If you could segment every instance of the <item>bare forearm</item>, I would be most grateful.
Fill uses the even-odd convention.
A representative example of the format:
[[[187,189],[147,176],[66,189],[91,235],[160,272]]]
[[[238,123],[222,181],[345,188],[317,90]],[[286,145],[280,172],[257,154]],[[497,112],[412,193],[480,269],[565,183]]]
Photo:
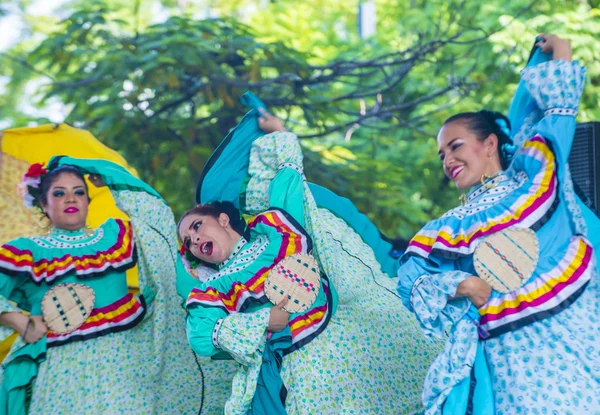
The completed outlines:
[[[29,320],[28,316],[18,312],[8,312],[0,314],[0,325],[8,327],[17,332],[22,333],[25,329],[27,325]]]

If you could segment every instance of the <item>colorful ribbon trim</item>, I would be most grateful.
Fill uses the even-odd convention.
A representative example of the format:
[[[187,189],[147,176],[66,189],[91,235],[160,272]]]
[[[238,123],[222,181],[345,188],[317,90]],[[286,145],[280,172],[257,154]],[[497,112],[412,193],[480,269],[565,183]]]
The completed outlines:
[[[466,255],[473,253],[479,239],[517,224],[521,227],[529,227],[542,218],[551,207],[557,195],[557,182],[555,162],[555,157],[544,139],[538,135],[526,142],[521,149],[521,153],[542,163],[541,169],[532,180],[532,184],[528,192],[522,195],[500,215],[477,222],[465,230],[461,229],[457,231],[449,226],[442,226],[438,229],[423,229],[412,239],[406,252],[426,257],[435,249]]]
[[[51,331],[47,332],[47,343],[48,347],[55,347],[75,341],[80,341],[98,337],[111,333],[119,332],[127,330],[138,324],[143,318],[146,311],[145,302],[142,295],[139,299],[130,293],[129,294],[110,305],[100,308],[93,309],[90,315],[84,324],[74,331],[67,334],[57,334]]]
[[[592,272],[595,268],[595,259],[592,246],[582,237],[577,236],[572,238],[565,255],[558,265],[551,270],[539,276],[529,283],[517,290],[498,298],[494,298],[479,309],[481,327],[493,337],[546,318],[559,312],[575,301],[590,280]]]
[[[34,260],[32,252],[26,249],[20,249],[11,245],[3,245],[0,249],[0,267],[13,273],[22,272],[30,274],[36,282],[46,281],[50,282],[74,270],[80,276],[100,273],[111,267],[116,268],[133,265],[136,261],[132,228],[130,222],[116,219],[119,231],[116,242],[106,250],[99,251],[92,255],[85,255],[77,256],[67,254],[60,258]]]

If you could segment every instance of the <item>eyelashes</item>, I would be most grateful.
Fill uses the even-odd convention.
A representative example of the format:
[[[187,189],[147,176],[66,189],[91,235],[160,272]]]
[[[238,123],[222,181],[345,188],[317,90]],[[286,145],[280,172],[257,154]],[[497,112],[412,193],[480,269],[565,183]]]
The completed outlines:
[[[191,227],[194,232],[197,232],[201,225],[202,225],[202,221],[201,220],[197,220],[199,221],[194,222]],[[191,239],[188,237],[186,237],[183,241],[183,245],[187,248],[189,249],[191,245]]]
[[[460,148],[463,144],[464,143],[455,143],[450,146],[450,151],[453,152]],[[445,158],[445,154],[441,153],[439,156],[440,160],[443,162]]]
[[[61,197],[65,196],[66,193],[65,192],[61,190],[56,190],[58,191],[55,191],[51,194],[55,197]],[[86,194],[85,190],[81,189],[77,189],[79,190],[75,190],[74,195],[80,197],[86,196]]]

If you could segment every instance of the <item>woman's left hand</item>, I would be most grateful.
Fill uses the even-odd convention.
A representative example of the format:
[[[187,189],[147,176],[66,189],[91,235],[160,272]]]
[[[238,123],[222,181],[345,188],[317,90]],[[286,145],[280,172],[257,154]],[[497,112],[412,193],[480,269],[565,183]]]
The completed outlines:
[[[33,315],[28,318],[27,324],[19,333],[23,339],[25,343],[31,344],[37,342],[49,331],[44,321],[42,316],[37,315]]]
[[[97,188],[105,186],[105,184],[101,176],[96,174],[90,174],[88,177],[89,181]]]
[[[560,38],[558,36],[551,34],[539,34],[538,37],[543,40],[536,43],[536,46],[540,47],[544,53],[552,53],[553,55],[552,59],[555,60],[561,59],[567,61],[572,61],[572,51],[570,43],[568,40]]]
[[[485,281],[478,277],[470,276],[459,284],[454,298],[462,297],[466,297],[478,308],[482,307],[489,299],[493,288]]]

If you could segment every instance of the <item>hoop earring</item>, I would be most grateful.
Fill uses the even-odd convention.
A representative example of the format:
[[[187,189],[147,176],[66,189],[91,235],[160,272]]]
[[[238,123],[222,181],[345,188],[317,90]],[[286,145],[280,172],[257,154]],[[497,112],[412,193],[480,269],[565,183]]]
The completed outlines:
[[[93,236],[95,231],[94,230],[90,225],[86,224],[84,227],[84,231],[87,236],[89,237]]]
[[[52,231],[53,225],[48,216],[39,208],[36,217],[37,215],[37,220],[34,226],[37,232],[39,232],[40,236],[46,236],[50,235],[51,231]]]
[[[481,184],[487,189],[492,189],[496,187],[497,187],[498,183],[494,183],[490,184],[486,183],[487,180],[496,178],[497,177],[501,174],[499,173],[495,173],[491,175],[483,174],[481,177]]]

